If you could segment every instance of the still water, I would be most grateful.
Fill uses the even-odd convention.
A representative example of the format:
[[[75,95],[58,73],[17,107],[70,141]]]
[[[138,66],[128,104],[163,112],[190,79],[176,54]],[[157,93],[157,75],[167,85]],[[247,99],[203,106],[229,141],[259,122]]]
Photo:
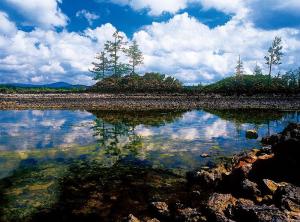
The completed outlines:
[[[153,196],[161,195],[157,189],[180,181],[186,171],[205,166],[211,166],[242,151],[261,147],[260,141],[262,137],[279,132],[290,122],[299,122],[300,116],[298,112],[246,111],[195,110],[191,111],[117,112],[58,110],[28,110],[18,111],[0,111],[0,197],[0,219],[4,221],[25,220],[31,220],[35,217],[41,217],[40,212],[44,212],[47,217],[55,215],[54,219],[60,219],[58,215],[64,215],[69,219],[74,216],[95,214],[100,218],[107,218],[107,212],[113,211],[114,201],[119,200],[123,187],[127,187],[129,193],[133,191],[143,191],[145,187],[141,188],[135,184],[141,179],[144,186],[153,191]],[[258,131],[258,139],[246,139],[245,132],[250,129]],[[105,186],[106,193],[114,198],[108,200],[99,198]],[[124,197],[125,201],[123,207],[135,207],[126,202],[133,198],[129,196]],[[146,202],[145,198],[141,192],[138,206],[143,206],[142,201]],[[116,221],[124,215],[113,212],[114,216],[119,215]],[[77,197],[83,192],[90,195]],[[210,156],[206,158],[200,157],[204,153]],[[109,210],[103,210],[103,206],[110,206]],[[93,199],[91,192],[98,197]]]

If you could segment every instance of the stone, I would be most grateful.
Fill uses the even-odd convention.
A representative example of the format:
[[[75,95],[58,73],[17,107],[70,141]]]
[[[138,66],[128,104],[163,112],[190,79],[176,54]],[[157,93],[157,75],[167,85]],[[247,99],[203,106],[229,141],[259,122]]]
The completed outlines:
[[[235,206],[233,210],[233,219],[237,221],[265,222],[274,221],[279,222],[283,222],[288,221],[288,218],[286,214],[274,206],[260,205],[254,205],[253,202],[245,202],[237,201]]]
[[[177,214],[176,218],[178,221],[187,222],[194,222],[201,221],[201,213],[198,212],[197,209],[193,208],[182,208],[184,209],[179,209],[177,210]]]
[[[215,187],[219,185],[219,182],[221,182],[224,176],[229,174],[227,173],[229,173],[222,163],[221,165],[219,165],[215,168],[208,170],[202,170],[194,172],[191,172],[187,174],[187,179],[194,182],[201,183],[202,185]]]
[[[207,206],[210,213],[210,218],[211,220],[220,221],[229,221],[230,219],[226,217],[225,213],[227,209],[229,206],[233,206],[235,205],[237,200],[230,194],[225,194],[215,193],[211,195],[208,201]]]
[[[152,202],[151,205],[152,209],[154,210],[156,214],[162,217],[169,217],[170,215],[169,207],[168,207],[167,203],[163,202]]]
[[[256,130],[247,130],[246,133],[246,138],[251,139],[257,139],[258,138],[258,134]]]
[[[300,187],[295,186],[291,184],[289,184],[285,186],[280,186],[275,192],[273,197],[275,202],[280,208],[288,210],[293,212],[300,213]]]
[[[132,214],[129,214],[128,219],[127,221],[130,222],[139,222],[141,221]]]
[[[280,185],[277,183],[271,180],[267,179],[263,179],[263,182],[265,186],[268,190],[270,192],[273,194],[274,194],[277,189]]]
[[[241,186],[242,191],[245,196],[250,198],[255,200],[256,196],[260,196],[261,194],[260,190],[258,189],[258,185],[255,183],[247,179],[246,179],[242,181]]]
[[[203,158],[206,158],[210,156],[210,155],[206,153],[202,153],[200,156]]]
[[[145,222],[160,222],[158,219],[154,218],[150,219]]]

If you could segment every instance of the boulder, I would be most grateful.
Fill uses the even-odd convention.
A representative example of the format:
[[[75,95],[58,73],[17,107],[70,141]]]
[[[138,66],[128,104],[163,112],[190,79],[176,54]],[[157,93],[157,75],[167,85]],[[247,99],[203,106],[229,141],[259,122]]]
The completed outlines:
[[[199,183],[206,186],[211,187],[215,187],[219,185],[225,175],[228,175],[229,172],[227,170],[224,165],[219,165],[215,168],[207,170],[203,170],[192,172],[188,172],[187,174],[187,178],[189,182],[194,182]]]
[[[154,218],[150,219],[145,222],[160,222],[158,219]]]
[[[298,213],[300,213],[300,187],[295,186],[291,184],[289,184],[285,186],[280,186],[275,192],[273,197],[276,204],[277,205],[282,209]]]
[[[200,212],[195,208],[185,208],[181,209],[177,209],[177,213],[176,218],[178,221],[187,222],[195,222],[202,221],[206,220],[202,217]]]
[[[256,199],[256,196],[260,196],[261,194],[260,190],[258,189],[258,185],[255,183],[247,179],[246,179],[241,182],[241,188],[242,194],[246,197],[253,199]]]
[[[236,221],[251,222],[270,222],[268,221],[284,222],[288,221],[288,219],[287,215],[274,206],[260,205],[256,205],[252,202],[245,202],[237,201],[235,206],[233,210],[233,217]]]
[[[130,222],[139,222],[141,221],[132,214],[129,214],[127,221]]]
[[[156,213],[154,214],[156,214],[161,217],[169,217],[170,215],[170,211],[168,206],[167,203],[163,202],[152,202],[151,205],[152,210]]]
[[[225,194],[215,193],[211,195],[208,201],[207,205],[211,221],[229,221],[231,220],[225,215],[225,213],[228,207],[233,206],[235,205],[237,200],[230,194]]]
[[[246,138],[249,139],[257,139],[258,138],[258,134],[256,130],[247,130],[246,133]]]

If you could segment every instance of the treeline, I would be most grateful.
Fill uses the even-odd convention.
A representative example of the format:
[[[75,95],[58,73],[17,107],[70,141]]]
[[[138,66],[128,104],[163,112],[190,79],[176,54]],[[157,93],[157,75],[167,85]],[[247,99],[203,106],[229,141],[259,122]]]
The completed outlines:
[[[78,87],[79,88],[55,88],[37,87],[20,87],[8,85],[2,84],[4,85],[0,85],[0,93],[10,94],[19,93],[60,93],[75,93],[86,92],[86,90],[87,89]]]
[[[185,93],[189,94],[202,93],[212,93],[235,94],[246,93],[250,94],[265,93],[298,93],[300,89],[300,68],[286,72],[285,74],[277,73],[275,76],[271,74],[275,66],[280,65],[283,55],[282,39],[279,37],[275,37],[264,58],[268,69],[268,73],[264,74],[262,68],[256,64],[252,74],[245,73],[243,63],[240,55],[238,59],[234,76],[221,80],[215,83],[204,86],[200,84],[196,86],[184,86],[176,79],[172,77],[167,77],[163,74],[157,73],[147,73],[143,75],[138,75],[136,71],[138,66],[143,65],[143,55],[137,43],[134,40],[130,46],[124,39],[124,38],[117,30],[113,35],[112,41],[107,41],[103,46],[103,51],[97,54],[96,61],[92,63],[93,67],[90,71],[94,73],[95,77],[94,79],[98,81],[89,91],[97,92],[118,93],[156,92]]]
[[[124,76],[113,76],[104,78],[95,85],[88,90],[95,92],[112,93],[160,93],[165,92],[170,93],[175,92],[182,92],[184,88],[180,82],[176,79],[172,77],[166,77],[165,75],[158,73],[145,73],[144,75],[132,74]]]
[[[300,73],[300,69],[295,70],[287,72],[286,74],[280,76],[272,77],[270,81],[269,75],[245,75],[238,77],[235,76],[226,78],[215,83],[205,86],[198,86],[198,91],[206,93],[211,93],[234,94],[239,94],[244,93],[248,94],[271,93],[300,93],[300,79],[299,77]]]

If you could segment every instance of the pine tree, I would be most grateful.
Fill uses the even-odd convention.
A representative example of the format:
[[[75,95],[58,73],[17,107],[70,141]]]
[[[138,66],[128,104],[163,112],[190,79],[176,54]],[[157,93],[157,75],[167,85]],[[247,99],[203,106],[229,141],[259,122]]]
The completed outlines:
[[[108,71],[109,64],[108,63],[108,59],[107,59],[105,51],[101,51],[103,52],[98,53],[95,58],[98,62],[94,62],[92,63],[93,67],[90,71],[94,73],[95,75],[94,80],[99,80],[105,78],[106,74]]]
[[[239,55],[239,58],[237,62],[236,71],[236,76],[238,77],[242,76],[244,72],[243,63]]]
[[[131,70],[131,75],[134,75],[136,71],[136,67],[139,65],[143,64],[143,55],[135,39],[126,51],[126,55],[129,57],[129,61]]]
[[[263,75],[261,67],[258,65],[257,66],[257,62],[254,68],[253,73],[253,74],[257,76],[259,75]]]
[[[280,37],[276,36],[272,43],[271,47],[270,47],[266,56],[265,55],[266,64],[268,65],[269,69],[269,85],[271,81],[271,79],[272,69],[273,65],[279,65],[281,64],[281,60],[283,55],[282,50],[283,49],[282,44],[282,40]]]
[[[128,64],[120,62],[120,54],[125,51],[125,50],[124,46],[128,43],[124,41],[124,37],[118,32],[120,31],[116,31],[113,35],[113,41],[107,41],[105,44],[105,50],[108,52],[109,56],[109,67],[112,72],[114,76],[120,77],[121,75],[129,71]]]

